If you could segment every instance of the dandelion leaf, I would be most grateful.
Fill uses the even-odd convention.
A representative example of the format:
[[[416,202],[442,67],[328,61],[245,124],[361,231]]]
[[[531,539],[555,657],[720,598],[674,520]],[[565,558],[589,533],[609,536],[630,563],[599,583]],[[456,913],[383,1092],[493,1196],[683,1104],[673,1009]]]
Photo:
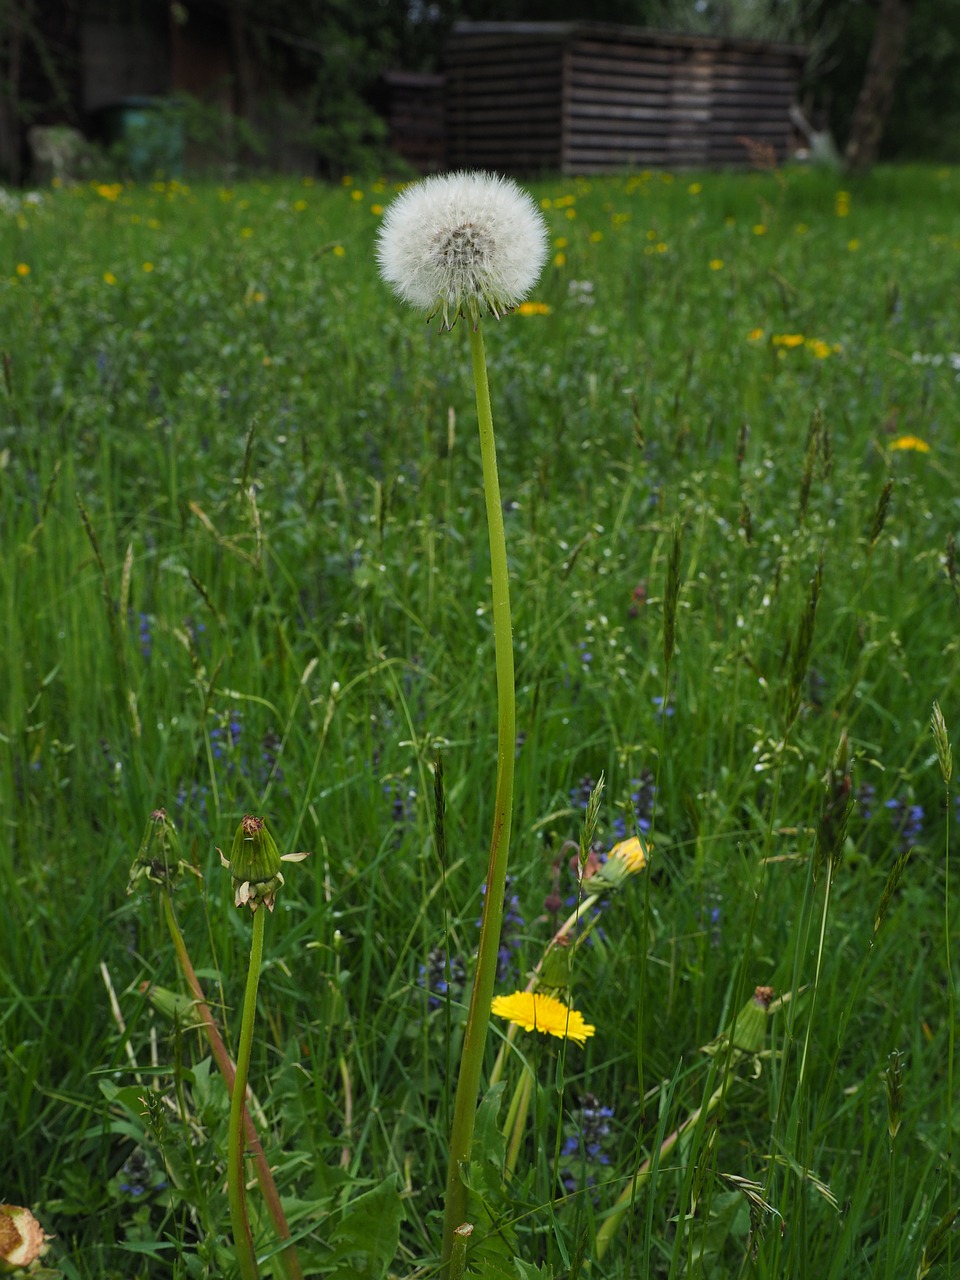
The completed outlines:
[[[323,1274],[331,1280],[377,1280],[385,1276],[396,1254],[402,1217],[402,1204],[397,1185],[397,1176],[394,1172],[377,1186],[350,1201],[339,1220],[335,1221],[327,1237],[332,1250],[324,1260]]]

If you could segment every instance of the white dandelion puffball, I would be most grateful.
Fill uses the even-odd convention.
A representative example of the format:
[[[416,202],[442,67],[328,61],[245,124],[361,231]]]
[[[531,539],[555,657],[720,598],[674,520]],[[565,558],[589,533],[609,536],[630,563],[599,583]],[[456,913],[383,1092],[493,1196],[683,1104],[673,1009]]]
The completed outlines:
[[[544,219],[532,197],[511,180],[493,174],[464,172],[430,177],[405,189],[387,209],[380,228],[377,255],[382,276],[402,300],[432,316],[439,313],[447,330],[464,313],[476,325],[484,308],[498,318],[524,299],[538,280],[547,254],[548,235]]]

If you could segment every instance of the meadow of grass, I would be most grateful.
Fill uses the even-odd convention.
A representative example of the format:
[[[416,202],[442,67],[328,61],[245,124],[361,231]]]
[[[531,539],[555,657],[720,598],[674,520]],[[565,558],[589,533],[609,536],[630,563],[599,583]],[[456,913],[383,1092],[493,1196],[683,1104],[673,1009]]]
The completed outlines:
[[[882,169],[852,184],[807,172],[539,181],[554,248],[534,304],[486,328],[513,588],[518,703],[517,796],[502,992],[520,988],[578,892],[567,860],[591,785],[604,773],[597,850],[641,824],[654,843],[650,868],[610,901],[574,962],[573,1002],[597,1032],[584,1046],[522,1033],[515,1042],[539,1081],[513,1177],[475,1176],[519,1269],[488,1256],[486,1274],[615,1277],[905,1277],[956,1274],[957,1165],[949,840],[955,809],[929,726],[935,699],[957,732],[958,644],[960,170]],[[356,180],[335,188],[291,181],[217,186],[88,187],[6,198],[0,213],[0,609],[0,872],[6,923],[0,931],[0,1200],[32,1206],[55,1240],[47,1260],[70,1279],[231,1275],[224,1167],[227,1096],[202,1037],[159,1007],[154,988],[184,990],[158,901],[126,881],[149,812],[163,806],[203,880],[188,875],[174,902],[193,962],[233,1044],[251,931],[217,859],[244,812],[267,814],[282,850],[309,849],[269,919],[251,1078],[263,1140],[309,1275],[430,1275],[437,1245],[450,1098],[490,837],[496,738],[487,550],[468,343],[401,310],[377,278],[373,240],[390,185]],[[723,1070],[724,1097],[659,1158],[660,1146],[717,1088],[716,1041],[759,984],[774,988],[762,1051]],[[640,1164],[656,1157],[602,1259],[594,1234]],[[350,1234],[348,1205],[363,1193],[379,1197],[383,1236]],[[677,551],[676,650],[665,665],[663,592]],[[442,755],[446,800],[444,866],[434,836],[434,766]],[[250,1192],[258,1245],[269,1254],[274,1234]],[[447,955],[450,1000],[427,990]],[[818,824],[833,859],[815,880]],[[508,1055],[503,1114],[523,1065]],[[883,890],[905,849],[912,850],[893,895]],[[835,830],[847,786],[855,801],[844,832]],[[844,733],[851,765],[830,771]]]

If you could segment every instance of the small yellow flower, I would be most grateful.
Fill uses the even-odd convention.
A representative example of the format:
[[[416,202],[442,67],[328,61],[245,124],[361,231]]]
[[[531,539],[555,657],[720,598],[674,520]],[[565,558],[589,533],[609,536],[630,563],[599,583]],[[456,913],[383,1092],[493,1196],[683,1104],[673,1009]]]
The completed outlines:
[[[358,189],[356,189],[351,192],[351,199],[355,202],[361,202],[365,197],[365,193]]]
[[[565,249],[569,243],[568,238],[564,236],[559,236],[554,241],[554,246],[558,249]]]
[[[103,273],[103,279],[105,283],[112,286],[117,283],[117,278],[110,270]]]
[[[754,328],[748,332],[747,337],[749,341],[761,341],[765,335],[765,331],[761,328]]]
[[[349,175],[344,175],[341,179],[341,183],[344,187],[348,187],[352,186],[353,182],[353,177]]]
[[[796,223],[794,230],[796,235],[806,235],[809,231],[809,225],[802,222],[797,224]]]
[[[569,206],[565,211],[565,215],[567,219],[574,220],[577,216],[577,210]]]
[[[563,267],[566,263],[566,254],[559,252],[554,255],[553,263],[557,267]]]
[[[553,204],[552,200],[548,197],[541,198],[540,205],[541,209],[546,210],[551,208]]]
[[[913,451],[921,453],[930,453],[930,445],[925,441],[918,437],[911,435],[905,435],[891,442],[890,447],[893,450]]]
[[[252,237],[254,233],[252,228],[248,226],[244,226],[240,231],[241,238],[248,239]]]
[[[805,341],[804,335],[800,334],[782,334],[772,336],[772,342],[774,346],[786,348],[795,348],[803,345]]]
[[[383,206],[379,204],[372,204],[370,207],[370,212],[376,216],[382,215],[383,210]]]
[[[604,237],[602,231],[592,231],[589,238],[592,243],[598,243],[602,241]]]
[[[767,234],[767,228],[765,224],[760,223],[753,225],[752,230],[753,234],[757,236],[762,236]]]
[[[308,206],[306,201],[302,199],[299,199],[293,203],[293,210],[297,212],[302,212],[306,210]]]
[[[830,344],[820,339],[807,339],[805,344],[818,360],[827,358],[833,353],[833,349]]]
[[[841,190],[836,192],[835,203],[835,212],[838,217],[845,217],[849,215],[850,207],[850,193],[846,191]]]
[[[848,241],[847,247],[849,251],[854,252],[858,251],[860,247],[860,243],[859,239],[854,238]]]
[[[723,269],[725,264],[723,260],[719,258],[710,259],[709,268],[714,271],[718,271]]]
[[[662,254],[668,252],[668,244],[662,241],[656,244],[656,252]]]
[[[549,315],[552,309],[549,305],[543,302],[535,301],[524,301],[517,308],[517,313],[524,316],[535,315]]]
[[[341,258],[345,256],[346,250],[342,244],[336,244],[332,249],[334,256]]]
[[[26,263],[21,262],[16,265],[16,274],[20,277],[25,277],[29,275],[31,270],[30,266]]]
[[[702,184],[698,182],[694,182],[688,186],[688,193],[694,196],[699,195],[702,191]]]
[[[142,265],[142,270],[146,273],[152,273],[155,268],[153,263],[149,261],[145,261]]]
[[[587,1038],[595,1034],[595,1027],[585,1022],[582,1014],[555,997],[544,993],[519,991],[511,995],[494,997],[490,1011],[497,1016],[504,1018],[528,1031],[537,1030],[562,1039],[570,1039],[582,1045]]]

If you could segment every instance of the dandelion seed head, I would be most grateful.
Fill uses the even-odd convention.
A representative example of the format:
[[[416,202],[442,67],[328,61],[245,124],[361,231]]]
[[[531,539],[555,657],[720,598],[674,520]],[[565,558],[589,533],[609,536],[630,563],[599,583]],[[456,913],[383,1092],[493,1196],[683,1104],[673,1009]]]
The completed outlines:
[[[547,253],[547,232],[543,217],[532,198],[511,180],[488,173],[459,173],[430,177],[407,188],[386,208],[378,237],[377,256],[381,274],[401,300],[433,316],[441,314],[443,327],[449,329],[462,313],[475,325],[484,310],[498,318],[516,306],[527,296],[539,278]]]

